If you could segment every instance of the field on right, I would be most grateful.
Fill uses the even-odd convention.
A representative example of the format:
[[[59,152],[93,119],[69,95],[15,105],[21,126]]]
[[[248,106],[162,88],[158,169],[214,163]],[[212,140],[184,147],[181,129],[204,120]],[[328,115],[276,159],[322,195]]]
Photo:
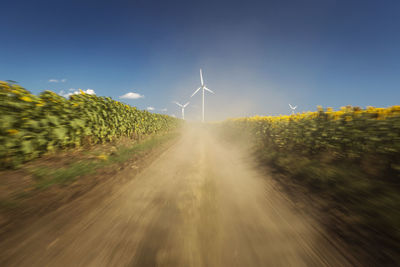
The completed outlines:
[[[225,137],[233,141],[239,138],[250,140],[259,161],[262,165],[272,167],[272,170],[283,175],[287,180],[303,187],[312,195],[331,204],[328,212],[332,219],[330,227],[341,237],[359,249],[367,252],[370,257],[387,264],[399,262],[398,246],[400,239],[400,106],[381,108],[369,107],[365,109],[348,106],[335,111],[330,108],[324,109],[320,106],[317,111],[285,116],[276,116],[240,118],[231,119],[223,123]]]

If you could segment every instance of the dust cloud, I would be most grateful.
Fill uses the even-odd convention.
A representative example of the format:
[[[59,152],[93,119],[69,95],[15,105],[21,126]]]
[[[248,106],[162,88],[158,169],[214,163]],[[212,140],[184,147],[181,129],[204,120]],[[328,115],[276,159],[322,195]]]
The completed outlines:
[[[319,225],[311,218],[295,210],[269,177],[266,177],[257,170],[245,150],[220,140],[215,133],[203,125],[193,124],[185,128],[179,141],[163,153],[137,176],[132,176],[129,170],[118,173],[119,178],[130,180],[100,200],[91,200],[90,195],[76,200],[37,221],[12,238],[2,241],[0,245],[0,265],[5,266],[225,266],[351,266],[344,254],[333,242],[329,241]]]

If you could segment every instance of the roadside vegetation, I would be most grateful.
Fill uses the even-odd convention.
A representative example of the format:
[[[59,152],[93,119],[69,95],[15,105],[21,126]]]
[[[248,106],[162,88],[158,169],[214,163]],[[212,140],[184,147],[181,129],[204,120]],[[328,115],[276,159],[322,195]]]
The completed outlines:
[[[336,222],[341,221],[341,225],[332,225],[339,235],[359,248],[367,250],[371,257],[376,259],[381,263],[392,264],[399,261],[400,227],[400,105],[387,108],[372,108],[362,109],[355,107],[344,107],[338,111],[320,108],[316,111],[287,116],[238,118],[226,121],[223,125],[225,135],[232,141],[245,136],[250,139],[260,163],[270,166],[276,171],[295,183],[307,187],[309,192],[333,204],[332,214]]]
[[[79,177],[95,173],[97,171],[110,166],[118,166],[119,164],[123,164],[134,157],[138,158],[148,153],[170,140],[175,138],[178,134],[175,132],[165,134],[156,136],[156,134],[138,143],[134,142],[124,143],[114,146],[107,146],[104,148],[96,151],[90,152],[85,156],[78,157],[63,166],[50,166],[47,164],[41,165],[39,162],[31,167],[25,168],[29,174],[33,175],[36,182],[35,187],[38,189],[44,189],[54,184],[58,184],[65,185],[75,181]]]
[[[180,125],[180,120],[166,115],[154,114],[144,110],[140,110],[107,97],[85,94],[82,90],[80,94],[72,95],[67,99],[51,91],[44,91],[38,96],[34,95],[19,85],[0,81],[0,169],[19,167],[23,163],[36,158],[46,153],[62,149],[109,142],[122,137],[128,137],[135,140],[158,133],[171,131]]]

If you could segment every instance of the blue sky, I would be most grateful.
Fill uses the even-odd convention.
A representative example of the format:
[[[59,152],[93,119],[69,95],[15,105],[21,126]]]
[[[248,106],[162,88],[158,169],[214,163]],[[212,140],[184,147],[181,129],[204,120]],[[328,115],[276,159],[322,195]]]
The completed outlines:
[[[400,0],[371,1],[311,0],[237,1],[126,1],[87,1],[83,0],[51,1],[6,0],[1,2],[0,31],[0,80],[13,79],[35,94],[47,89],[67,92],[72,88],[93,89],[97,95],[111,97],[142,109],[152,106],[159,112],[166,107],[166,113],[180,115],[180,110],[171,101],[192,101],[185,112],[188,119],[198,119],[200,115],[200,95],[190,98],[191,93],[199,86],[199,68],[203,69],[205,82],[216,94],[206,96],[206,116],[210,121],[230,117],[259,114],[264,115],[289,114],[288,102],[297,105],[299,111],[315,110],[317,105],[338,108],[343,105],[368,106],[387,106],[399,104],[400,94]],[[135,99],[119,99],[130,91],[145,97]],[[52,78],[59,82],[49,82]]]

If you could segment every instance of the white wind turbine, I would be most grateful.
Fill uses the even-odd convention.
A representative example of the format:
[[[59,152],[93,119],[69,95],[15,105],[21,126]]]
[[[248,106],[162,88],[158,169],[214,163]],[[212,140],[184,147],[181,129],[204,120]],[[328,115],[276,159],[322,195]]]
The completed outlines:
[[[214,92],[205,86],[204,83],[202,74],[202,70],[200,68],[200,75],[201,83],[201,87],[200,87],[190,96],[193,97],[201,88],[202,90],[202,122],[204,122],[204,96],[205,90],[206,90],[214,94]]]
[[[298,107],[296,106],[293,107],[290,103],[289,106],[291,108],[292,112],[292,114],[295,114],[295,109]]]
[[[187,102],[187,103],[183,105],[175,101],[174,103],[181,107],[182,115],[182,119],[184,119],[184,111],[185,107],[191,102]]]

